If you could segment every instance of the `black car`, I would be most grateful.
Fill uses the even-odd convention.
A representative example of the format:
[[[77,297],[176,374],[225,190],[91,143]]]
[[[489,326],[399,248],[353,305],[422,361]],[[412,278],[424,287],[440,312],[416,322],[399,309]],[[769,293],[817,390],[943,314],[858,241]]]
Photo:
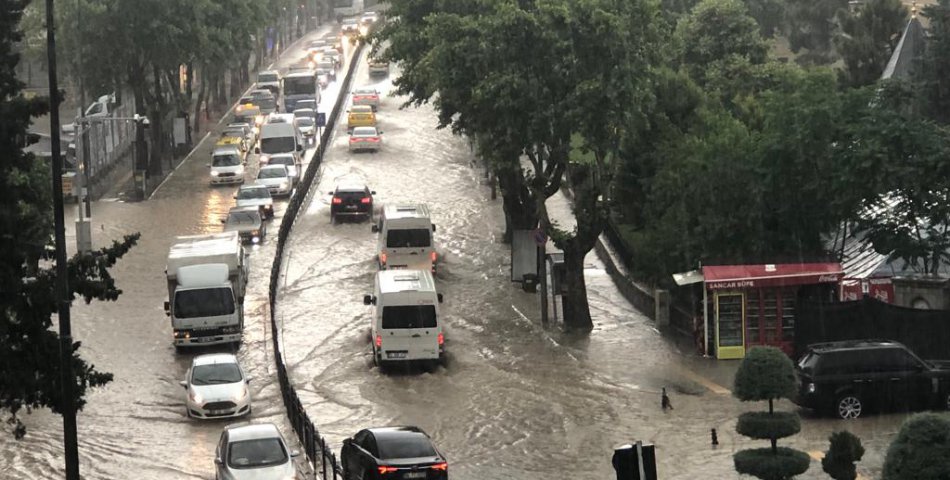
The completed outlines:
[[[328,194],[332,195],[330,217],[332,222],[336,222],[342,217],[348,217],[360,219],[371,219],[373,214],[373,196],[376,192],[370,190],[366,185],[338,185],[335,190]]]
[[[344,477],[353,480],[377,480],[392,479],[409,480],[413,479],[426,480],[448,480],[448,465],[443,455],[436,449],[428,435],[419,428],[408,426],[363,429],[351,438],[344,440],[341,455]]]
[[[853,340],[810,345],[799,361],[796,368],[799,380],[799,392],[794,401],[801,406],[823,412],[832,413],[843,419],[856,419],[868,410],[950,408],[950,366],[945,362],[930,362],[922,360],[906,347],[898,342],[885,340]]]

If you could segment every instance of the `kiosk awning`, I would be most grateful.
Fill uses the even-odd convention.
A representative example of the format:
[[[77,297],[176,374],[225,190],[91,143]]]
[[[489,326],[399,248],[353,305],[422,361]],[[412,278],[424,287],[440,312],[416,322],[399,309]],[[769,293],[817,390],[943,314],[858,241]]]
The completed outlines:
[[[775,287],[827,283],[837,283],[843,276],[842,266],[838,263],[805,263],[799,264],[732,265],[728,266],[705,266],[701,268],[707,289],[714,290]]]

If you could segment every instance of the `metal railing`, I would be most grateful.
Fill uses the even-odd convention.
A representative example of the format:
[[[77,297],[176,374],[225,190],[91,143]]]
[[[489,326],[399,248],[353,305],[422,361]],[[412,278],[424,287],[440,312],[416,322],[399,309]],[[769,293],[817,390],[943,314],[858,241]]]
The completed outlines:
[[[101,180],[102,176],[109,172],[121,158],[129,152],[135,137],[135,127],[134,122],[116,120],[120,118],[133,117],[132,105],[127,103],[119,106],[106,117],[83,117],[77,127],[75,138],[76,157],[79,165],[88,165],[87,177],[94,183]],[[83,157],[84,153],[89,156],[84,164]],[[89,145],[82,145],[85,141]]]
[[[276,303],[280,280],[284,250],[288,238],[300,210],[304,206],[321,164],[335,124],[346,103],[352,77],[359,63],[360,56],[365,46],[361,42],[354,51],[350,64],[340,86],[340,94],[326,120],[326,126],[323,130],[318,147],[305,172],[299,186],[290,198],[278,232],[275,256],[270,275],[269,292],[269,306],[274,354],[282,397],[291,424],[303,448],[313,471],[320,474],[325,480],[343,478],[343,471],[339,462],[310,418],[289,378],[281,349],[276,312]]]

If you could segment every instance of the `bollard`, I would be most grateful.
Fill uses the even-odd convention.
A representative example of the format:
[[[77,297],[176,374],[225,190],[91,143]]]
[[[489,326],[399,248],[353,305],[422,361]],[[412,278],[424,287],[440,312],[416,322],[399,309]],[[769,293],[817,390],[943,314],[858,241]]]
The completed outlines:
[[[711,431],[711,442],[712,446],[717,446],[719,445],[716,428],[712,428]]]

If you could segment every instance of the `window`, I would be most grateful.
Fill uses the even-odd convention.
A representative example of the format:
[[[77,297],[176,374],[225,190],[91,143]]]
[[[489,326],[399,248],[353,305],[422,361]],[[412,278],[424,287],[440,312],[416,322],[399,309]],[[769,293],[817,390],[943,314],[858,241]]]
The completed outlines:
[[[258,82],[277,82],[278,78],[276,74],[262,74],[258,75]]]
[[[274,137],[262,138],[260,144],[261,152],[269,154],[292,152],[296,150],[296,144],[293,136],[287,136],[283,137]]]
[[[269,191],[265,188],[249,188],[245,189],[241,189],[238,191],[237,198],[238,200],[255,199],[262,199],[271,198]]]
[[[389,248],[425,248],[430,246],[430,229],[421,228],[423,229],[392,229],[387,232],[386,246]]]
[[[914,370],[922,366],[918,360],[906,351],[900,348],[890,348],[882,351],[876,356],[884,371],[905,371]]]
[[[203,289],[179,291],[175,293],[174,312],[176,318],[194,318],[227,315],[233,314],[235,310],[234,299],[230,288],[208,288]]]
[[[260,222],[260,214],[256,211],[240,211],[229,213],[227,221],[227,225],[254,225]]]
[[[236,364],[230,363],[220,364],[198,365],[193,368],[191,384],[196,386],[236,383],[241,382],[243,378],[240,369]]]
[[[383,307],[382,320],[382,329],[402,329],[425,328],[435,328],[437,323],[435,307],[432,305],[409,305],[407,306],[391,306]]]
[[[284,78],[284,95],[314,95],[317,89],[315,76],[302,76],[298,77]]]
[[[287,175],[286,168],[264,168],[259,171],[258,177],[259,179],[278,178],[286,177]]]
[[[230,445],[228,456],[228,465],[233,468],[241,469],[252,468],[259,468],[283,464],[287,461],[287,453],[280,439],[276,438],[265,438],[261,439],[248,440],[235,442]]]
[[[379,459],[400,459],[405,458],[436,457],[437,455],[428,438],[420,434],[401,436],[397,438],[387,439],[379,443]]]
[[[217,155],[213,156],[212,166],[217,167],[226,167],[239,166],[242,162],[240,158],[237,154],[228,154],[224,155]]]
[[[741,294],[721,294],[716,297],[717,305],[718,337],[720,347],[741,347],[744,345],[743,338],[743,298],[745,297]]]

